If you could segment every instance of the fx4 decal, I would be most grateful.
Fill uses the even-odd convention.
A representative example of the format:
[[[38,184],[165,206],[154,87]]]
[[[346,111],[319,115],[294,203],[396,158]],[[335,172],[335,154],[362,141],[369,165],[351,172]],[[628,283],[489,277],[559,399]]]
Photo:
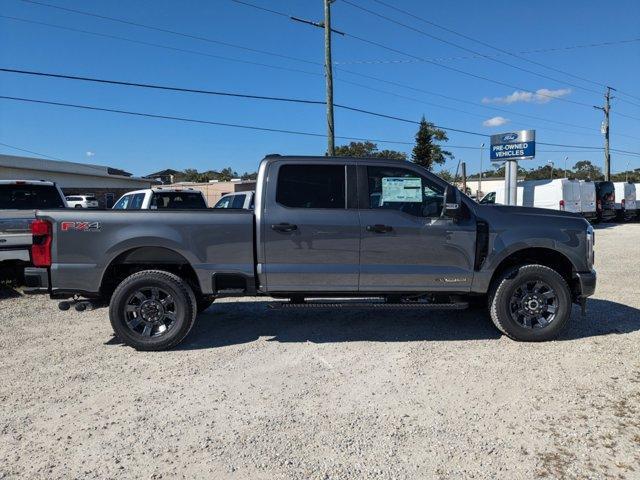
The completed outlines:
[[[61,223],[61,232],[70,231],[100,231],[101,227],[100,222],[94,222],[72,221],[65,221]]]

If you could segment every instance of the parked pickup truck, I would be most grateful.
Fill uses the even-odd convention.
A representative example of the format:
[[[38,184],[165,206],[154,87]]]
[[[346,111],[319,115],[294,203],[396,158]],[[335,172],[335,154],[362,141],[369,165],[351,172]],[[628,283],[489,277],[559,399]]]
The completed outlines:
[[[66,203],[60,188],[52,182],[37,180],[0,180],[0,279],[17,279],[21,277],[24,266],[29,264],[32,239],[30,227],[35,218],[35,210],[39,208],[51,209],[56,208],[66,208]]]
[[[109,316],[116,335],[127,344],[141,350],[160,350],[175,346],[190,332],[198,311],[208,306],[215,298],[233,295],[267,295],[290,300],[275,303],[282,308],[325,308],[350,305],[359,297],[363,309],[461,309],[472,303],[486,302],[495,327],[513,339],[524,341],[540,341],[555,338],[571,317],[572,302],[584,304],[595,288],[592,226],[577,214],[533,208],[478,204],[444,181],[416,164],[394,160],[320,157],[268,156],[260,163],[254,210],[213,209],[202,211],[39,211],[33,226],[35,267],[26,273],[33,289],[50,293],[52,298],[65,299],[74,295],[109,303]]]

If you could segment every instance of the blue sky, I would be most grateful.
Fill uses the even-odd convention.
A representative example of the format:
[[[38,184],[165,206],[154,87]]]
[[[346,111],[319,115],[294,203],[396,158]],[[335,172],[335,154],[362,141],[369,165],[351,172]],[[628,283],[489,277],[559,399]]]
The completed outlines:
[[[228,43],[302,59],[307,63],[153,31],[16,0],[0,0],[0,15],[152,43],[201,54],[159,48],[0,17],[0,63],[2,67],[254,94],[324,100],[322,30],[226,0],[202,1],[136,0],[131,2],[63,0],[42,0],[51,4],[165,28]],[[408,54],[403,55],[348,37],[334,36],[335,102],[418,121],[423,114],[435,124],[488,134],[535,127],[538,142],[601,147],[600,125],[602,113],[588,106],[603,104],[603,87],[505,55],[494,58],[554,78],[546,79],[484,58],[472,58],[469,52],[394,24],[339,0],[333,6],[333,27]],[[427,2],[416,0],[396,0],[395,5],[438,24],[509,51],[556,50],[521,54],[526,58],[595,82],[612,85],[621,92],[612,103],[611,148],[640,152],[640,45],[638,41],[586,48],[567,47],[640,38],[640,1],[624,0],[604,4],[585,0],[520,2],[490,1]],[[230,165],[239,172],[253,171],[264,154],[324,154],[326,139],[175,122],[0,100],[0,142],[67,160],[112,165],[140,175],[166,168],[220,169]],[[320,133],[325,133],[325,111],[323,105],[300,105],[145,90],[0,73],[0,95],[22,97],[224,122]],[[336,110],[336,135],[412,143],[415,125]],[[348,1],[485,55],[496,55],[497,51],[433,27],[370,0]],[[539,145],[536,159],[522,164],[526,167],[554,161],[557,166],[586,159],[603,166],[602,152]],[[480,150],[457,147],[478,147],[484,138],[450,131],[450,149],[457,157],[445,166],[454,170],[458,159],[467,162],[469,172],[478,171]],[[322,0],[246,0],[293,16],[321,20]],[[640,157],[612,153],[612,171],[640,167]],[[453,68],[541,94],[532,94],[419,61],[415,57],[431,59]],[[410,151],[411,145],[379,143],[379,147]],[[519,115],[527,115],[578,126],[561,125]],[[22,154],[0,144],[0,153]],[[431,92],[471,103],[434,96]],[[392,81],[387,84],[361,75]]]

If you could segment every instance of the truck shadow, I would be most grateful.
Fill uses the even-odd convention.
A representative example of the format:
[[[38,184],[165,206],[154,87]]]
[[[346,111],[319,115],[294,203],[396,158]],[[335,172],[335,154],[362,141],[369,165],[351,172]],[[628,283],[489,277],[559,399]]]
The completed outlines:
[[[186,350],[215,348],[252,342],[261,337],[269,337],[268,341],[325,343],[363,341],[386,342],[497,340],[502,336],[494,327],[484,309],[461,311],[420,312],[410,311],[317,310],[273,310],[268,307],[268,302],[230,302],[215,304],[199,316],[197,324],[187,338],[176,349]],[[578,307],[574,308],[571,323],[557,340],[562,341],[613,334],[622,334],[640,330],[640,310],[607,300],[590,300],[586,318],[581,318]]]

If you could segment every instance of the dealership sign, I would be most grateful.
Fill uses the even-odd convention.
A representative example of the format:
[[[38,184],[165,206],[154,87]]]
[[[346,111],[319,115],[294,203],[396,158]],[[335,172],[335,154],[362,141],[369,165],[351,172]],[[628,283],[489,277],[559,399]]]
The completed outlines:
[[[490,160],[515,160],[530,159],[535,157],[535,130],[524,130],[500,134],[491,136],[491,141]]]

